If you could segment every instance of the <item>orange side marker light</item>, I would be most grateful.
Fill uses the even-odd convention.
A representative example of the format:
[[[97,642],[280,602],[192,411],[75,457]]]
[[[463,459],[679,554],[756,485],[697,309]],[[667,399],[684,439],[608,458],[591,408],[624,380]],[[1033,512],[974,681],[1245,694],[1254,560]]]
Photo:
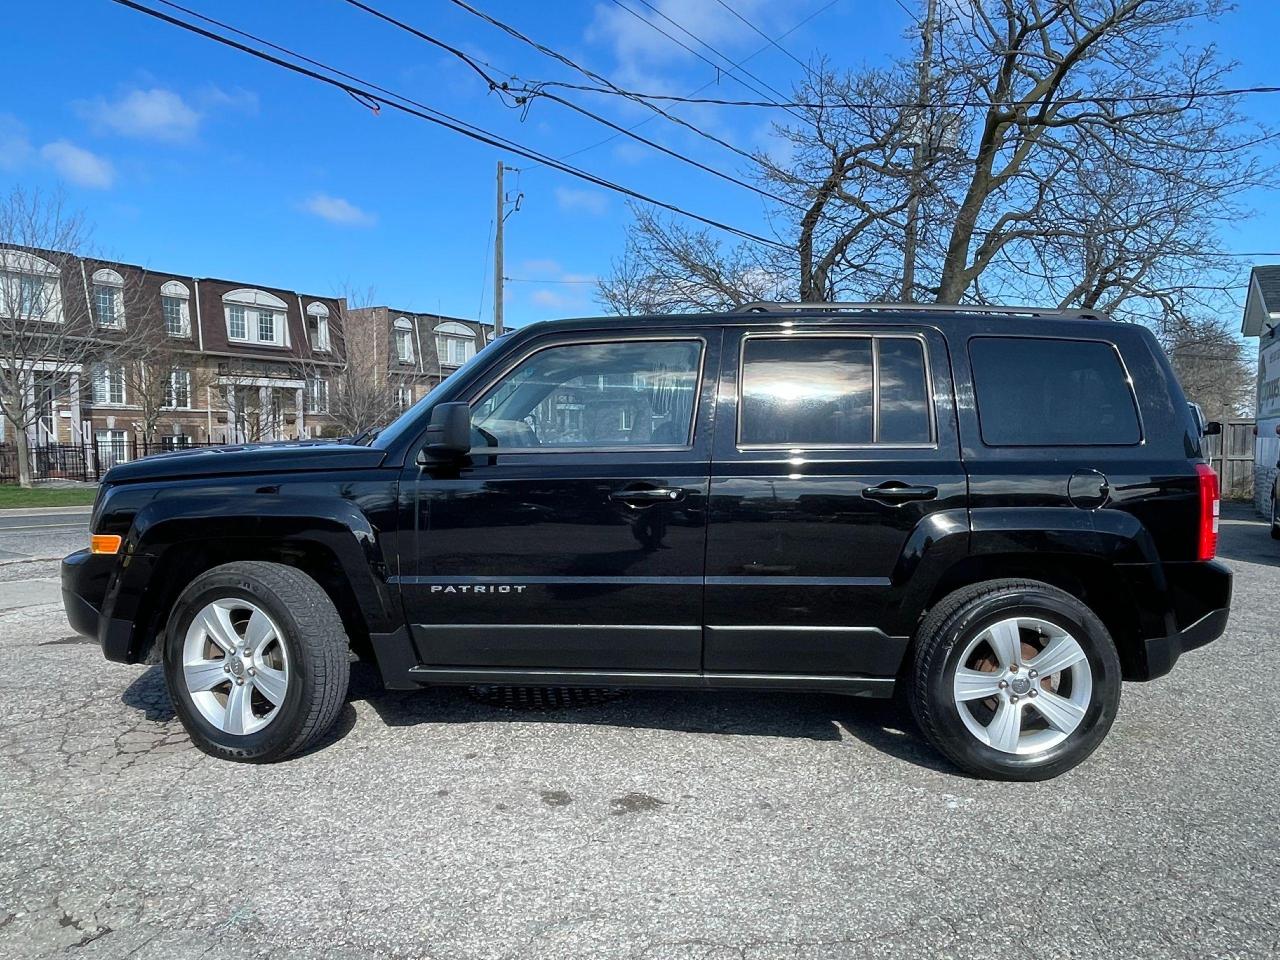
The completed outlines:
[[[112,555],[116,554],[120,551],[122,544],[122,536],[118,535],[100,535],[96,534],[91,536],[91,553]]]

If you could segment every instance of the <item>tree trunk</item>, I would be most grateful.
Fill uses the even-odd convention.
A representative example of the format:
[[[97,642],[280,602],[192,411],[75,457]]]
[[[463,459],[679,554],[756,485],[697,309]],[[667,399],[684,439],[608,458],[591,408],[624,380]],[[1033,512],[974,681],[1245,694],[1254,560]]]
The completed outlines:
[[[28,435],[25,429],[15,425],[15,445],[17,457],[18,473],[18,480],[20,487],[31,488],[33,484],[30,458],[31,454]]]

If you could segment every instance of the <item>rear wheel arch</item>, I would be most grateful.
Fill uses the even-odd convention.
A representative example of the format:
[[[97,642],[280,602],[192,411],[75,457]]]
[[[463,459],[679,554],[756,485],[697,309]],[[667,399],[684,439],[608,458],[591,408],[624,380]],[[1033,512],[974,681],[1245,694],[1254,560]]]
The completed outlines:
[[[991,581],[1007,579],[1036,580],[1063,591],[1082,601],[1103,623],[1116,646],[1125,676],[1139,676],[1144,666],[1142,610],[1137,602],[1115,575],[1114,564],[1108,559],[1086,554],[992,553],[967,556],[947,568],[934,582],[915,620],[911,649],[904,660],[904,671],[911,662],[919,626],[936,606],[958,590]]]

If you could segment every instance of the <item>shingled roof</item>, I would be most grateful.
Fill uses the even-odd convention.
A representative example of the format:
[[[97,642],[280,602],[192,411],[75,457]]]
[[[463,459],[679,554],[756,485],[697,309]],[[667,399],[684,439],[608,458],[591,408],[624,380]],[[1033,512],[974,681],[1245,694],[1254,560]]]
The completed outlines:
[[[1254,266],[1251,273],[1241,331],[1244,336],[1258,336],[1280,323],[1280,265]]]

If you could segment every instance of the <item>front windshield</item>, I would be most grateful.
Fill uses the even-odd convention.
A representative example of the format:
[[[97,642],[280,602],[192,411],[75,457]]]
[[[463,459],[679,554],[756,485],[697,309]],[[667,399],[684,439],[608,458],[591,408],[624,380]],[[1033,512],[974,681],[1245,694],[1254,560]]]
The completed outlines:
[[[437,402],[446,385],[456,378],[487,361],[495,346],[507,339],[515,331],[509,331],[489,343],[464,364],[434,387],[431,391],[374,436],[369,445],[378,449],[386,449],[393,445],[404,433],[420,423],[420,416],[425,409]]]

